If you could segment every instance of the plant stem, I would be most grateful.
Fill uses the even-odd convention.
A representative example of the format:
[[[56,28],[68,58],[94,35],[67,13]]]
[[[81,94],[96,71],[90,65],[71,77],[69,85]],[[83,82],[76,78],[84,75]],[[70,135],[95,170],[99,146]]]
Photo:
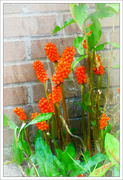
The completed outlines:
[[[87,140],[86,127],[86,122],[85,118],[84,109],[83,108],[81,109],[82,113],[82,128],[83,138],[85,146],[87,146]],[[81,84],[81,102],[83,105],[84,101],[84,84]]]
[[[62,98],[61,103],[62,105],[64,118],[68,126],[69,127],[70,127],[69,120],[68,121],[68,116],[66,107],[65,98],[64,91],[63,84],[60,84],[60,86],[62,94]],[[68,132],[66,130],[66,145],[68,145],[68,144],[71,140],[70,141],[70,136]]]
[[[24,131],[27,143],[28,143],[31,153],[32,155],[33,153],[33,152],[29,139],[27,132],[27,129],[25,127]],[[25,121],[22,122],[25,123]]]
[[[45,140],[45,141],[48,146],[48,139],[47,141],[46,131],[43,131],[43,133]]]
[[[110,78],[110,74],[111,68],[110,69],[112,61],[113,49],[113,45],[111,44],[110,58],[109,60],[108,69],[108,77],[107,82],[106,95],[105,94],[106,98],[106,101],[104,107],[104,113],[106,110],[106,108],[108,101],[109,87]],[[118,14],[117,15],[113,25],[113,29],[112,38],[112,42],[114,42],[114,36],[115,28],[115,24],[117,20]]]
[[[88,55],[87,59],[86,57],[87,71],[87,89],[89,92],[90,88],[90,67],[89,69],[90,65],[90,58],[89,47],[88,40],[87,36],[86,36],[86,40],[87,46],[86,55]],[[90,114],[91,113],[87,112],[87,133],[88,131],[87,138],[87,143],[88,149],[91,155],[92,155],[91,146],[91,125],[90,118],[91,120]],[[87,35],[86,29],[86,25],[84,22],[84,29],[85,35]]]
[[[102,75],[98,75],[98,89],[101,89],[101,79]]]
[[[54,146],[55,150],[57,148],[56,145],[55,134],[55,130],[54,126],[55,128],[54,123],[54,115],[52,118],[52,135]]]
[[[14,162],[13,159],[12,161],[8,161],[3,164],[3,165],[7,165]]]

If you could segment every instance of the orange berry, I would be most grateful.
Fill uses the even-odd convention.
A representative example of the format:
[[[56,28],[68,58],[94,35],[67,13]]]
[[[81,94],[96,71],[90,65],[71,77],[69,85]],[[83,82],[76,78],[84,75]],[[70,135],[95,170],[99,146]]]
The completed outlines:
[[[95,74],[100,74],[100,75],[104,74],[104,67],[103,67],[101,62],[100,59],[99,55],[97,55],[97,58],[100,64],[99,68],[97,70],[97,68],[93,66],[94,75]]]
[[[120,88],[118,88],[118,92],[120,95]]]
[[[23,109],[19,107],[16,107],[14,110],[15,114],[19,116],[19,120],[20,118],[23,122],[24,121],[28,118],[27,117]]]
[[[88,82],[86,80],[86,73],[85,75],[86,70],[84,66],[79,66],[81,67],[77,67],[75,72],[77,80],[78,83],[81,84]]]
[[[101,119],[99,120],[100,128],[101,129],[102,129],[107,126],[107,120],[109,120],[109,117],[106,117],[106,114],[103,113]]]
[[[55,62],[55,61],[59,60],[59,54],[58,54],[56,46],[50,42],[47,44],[45,44],[45,48],[44,49],[46,53],[46,54],[51,62]]]
[[[42,63],[38,60],[36,60],[33,65],[35,72],[36,75],[38,80],[42,83],[46,83],[47,79],[48,81],[47,74]]]
[[[58,103],[61,99],[62,98],[61,89],[59,85],[55,86],[53,86],[52,89],[52,98],[53,96],[52,100],[53,98],[53,103]]]

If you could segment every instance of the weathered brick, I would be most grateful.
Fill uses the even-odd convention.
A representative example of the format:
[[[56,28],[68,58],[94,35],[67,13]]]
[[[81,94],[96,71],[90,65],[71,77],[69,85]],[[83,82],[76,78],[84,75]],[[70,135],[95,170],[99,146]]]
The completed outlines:
[[[22,11],[22,4],[19,4],[15,3],[17,4],[11,3],[7,4],[7,3],[3,5],[3,10],[4,14],[10,14],[21,13]]]
[[[46,3],[41,3],[39,4],[31,4],[27,5],[29,6],[29,11],[32,12],[50,12],[54,11],[52,12],[57,11],[64,11],[69,10],[69,5],[71,4],[65,3],[57,3],[59,4],[55,3],[50,3],[44,4]]]
[[[120,44],[120,31],[119,30],[115,30],[114,37],[114,43],[116,43]]]
[[[50,40],[53,44],[55,44],[57,48],[57,50],[58,52],[61,57],[61,55],[64,49],[68,46],[71,47],[69,46],[73,46],[74,42],[74,38],[54,38],[56,39],[51,39],[39,40],[35,40],[31,41],[31,50],[32,54],[31,54],[32,56],[30,57],[35,58],[40,58],[47,57],[45,54],[45,49],[44,51],[45,44],[49,43]]]
[[[102,32],[101,37],[99,41],[98,45],[104,43],[108,41],[108,34],[106,32]],[[108,45],[105,45],[105,49],[107,46]]]
[[[22,36],[43,35],[49,34],[51,35],[53,31],[55,26],[56,26],[56,15],[47,15],[43,16],[38,16],[20,17],[9,17],[4,18],[4,37]]]
[[[4,42],[4,61],[12,61],[21,60],[25,59],[25,42],[21,41],[18,41],[14,42]]]
[[[110,50],[106,51],[102,51],[102,56],[100,58],[104,67],[108,67],[109,62],[110,58]],[[120,62],[120,53],[118,49],[117,50],[113,50],[113,53],[111,63],[111,67],[112,67],[119,64]]]
[[[29,64],[15,65],[9,66],[5,66],[4,69],[4,84],[13,83],[22,82],[26,82],[33,81],[37,80],[33,66],[33,64],[31,63]],[[44,67],[47,73],[48,78],[51,78],[54,71],[53,64],[50,62],[43,62]]]
[[[10,127],[4,127],[3,130],[3,146],[10,146],[12,144],[13,140],[14,131],[11,129],[8,128]]]
[[[38,84],[40,85],[35,85],[31,86],[33,87],[33,101],[35,102],[39,101],[42,97],[46,98],[44,87],[44,85],[42,84]],[[48,85],[47,89],[48,93],[51,93],[51,83],[48,83]]]
[[[26,104],[28,102],[27,91],[27,87],[23,86],[20,87],[5,88],[4,87],[3,100],[4,106],[11,105],[22,104]]]

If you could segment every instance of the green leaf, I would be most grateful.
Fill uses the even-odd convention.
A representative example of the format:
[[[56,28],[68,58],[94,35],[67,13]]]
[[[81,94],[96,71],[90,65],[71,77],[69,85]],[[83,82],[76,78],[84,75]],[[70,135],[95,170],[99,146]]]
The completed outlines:
[[[74,146],[72,142],[70,142],[65,150],[65,153],[68,153],[74,160],[75,156],[75,150]]]
[[[9,125],[8,122],[10,121],[8,117],[3,113],[3,126],[5,126]]]
[[[77,5],[76,4],[72,4],[71,3],[70,8],[73,18],[80,28],[80,30],[87,16],[87,8],[85,3],[81,3]]]
[[[24,140],[22,140],[18,142],[18,145],[21,150],[26,152],[27,155],[31,155],[31,153],[28,143]]]
[[[97,18],[100,19],[98,18],[103,19],[105,17],[111,17],[115,15],[115,11],[113,12],[112,13],[113,9],[109,7],[105,7],[104,9],[96,11],[90,14],[86,19],[86,21],[89,19],[93,19]]]
[[[53,162],[53,155],[49,147],[46,143],[41,137],[41,133],[39,130],[37,133],[38,135],[35,141],[35,152],[37,155],[41,155],[39,157],[42,162],[46,162],[46,161],[50,163],[51,162]]]
[[[53,34],[61,30],[67,26],[73,23],[75,23],[75,21],[71,18],[72,19],[67,19],[64,23],[62,27],[60,27],[57,25],[54,30],[52,34]]]
[[[17,129],[16,127],[14,131],[13,143],[12,147],[13,153],[13,159],[16,163],[20,165],[21,163],[22,165],[23,157],[23,153],[19,146],[19,144],[17,142],[18,140],[16,135]]]
[[[26,125],[25,128],[26,128],[30,125],[40,122],[47,120],[48,120],[52,117],[52,113],[42,113],[40,114]]]
[[[104,165],[98,168],[93,170],[90,174],[89,177],[100,177],[104,176],[104,175],[110,168],[111,167],[115,165],[116,164],[111,162],[109,163]]]
[[[83,55],[85,56],[82,56],[73,61],[72,65],[71,66],[71,71],[73,71],[77,64],[83,59],[87,57],[87,55]]]
[[[82,108],[87,111],[91,113],[92,115],[93,113],[93,112],[88,106],[83,103],[76,103],[76,102],[73,104],[77,104],[81,106],[81,108]]]
[[[91,106],[91,100],[90,95],[91,91],[88,91],[84,96],[84,104],[87,106]]]
[[[27,176],[31,176],[32,177],[34,173],[34,167],[30,168],[32,169],[27,168],[25,169],[25,173]]]
[[[104,147],[105,145],[105,150],[108,157],[110,161],[115,162],[119,162],[120,158],[120,148],[119,141],[112,135],[108,133],[107,133],[105,137],[105,143]]]
[[[96,3],[95,6],[96,6],[96,10],[101,10],[105,8],[106,3]]]
[[[112,127],[109,123],[106,127],[105,132],[104,130],[104,135],[106,135],[106,133],[111,132],[109,131],[113,128]]]
[[[119,68],[120,68],[120,64],[113,66],[112,69]]]
[[[89,162],[88,161],[90,158],[90,152],[89,151],[85,151],[84,156],[85,162]]]
[[[107,44],[111,44],[115,47],[119,49],[120,49],[120,48],[119,44],[110,42],[106,42],[101,44],[97,46],[96,45],[96,49],[95,47],[93,51],[103,50],[105,45]]]
[[[82,43],[83,45],[84,37],[78,37],[74,39],[74,45],[77,49],[79,54],[82,55],[84,54],[84,49]]]
[[[109,3],[109,4],[115,11],[117,14],[119,12],[120,4],[118,3]]]
[[[96,120],[92,120],[94,121],[91,121],[91,126],[96,126]]]
[[[91,33],[91,35],[90,33],[87,39],[88,39],[89,50],[92,50],[98,43],[100,39],[101,35],[102,34],[100,21],[97,19],[92,20],[93,23],[88,27],[92,32]]]

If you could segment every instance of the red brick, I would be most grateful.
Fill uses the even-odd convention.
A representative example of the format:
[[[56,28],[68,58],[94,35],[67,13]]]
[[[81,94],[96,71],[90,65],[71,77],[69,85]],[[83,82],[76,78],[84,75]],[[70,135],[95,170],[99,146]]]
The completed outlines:
[[[11,3],[9,4],[4,4],[3,6],[3,10],[4,14],[10,14],[21,13],[22,11],[22,4],[19,4],[15,3],[17,4]]]
[[[18,42],[4,42],[4,61],[12,61],[21,60],[25,59],[25,42],[21,41],[16,41]]]
[[[48,4],[50,3],[44,4],[46,3],[42,3],[38,4],[31,4],[27,5],[29,6],[29,11],[32,12],[45,12],[60,11],[64,11],[69,10],[69,5],[71,4],[65,3],[61,3],[55,4],[57,3]]]
[[[42,84],[38,84],[40,85],[35,85],[31,86],[33,87],[33,101],[36,102],[38,101],[43,97],[47,98],[46,97],[44,89],[44,85]],[[51,93],[51,83],[48,83],[48,85],[47,89],[48,93]]]
[[[11,105],[22,104],[26,104],[28,102],[27,91],[27,87],[23,86],[19,87],[14,87],[8,88],[4,88],[3,96],[3,100],[4,106]]]
[[[56,16],[54,15],[46,15],[44,16],[38,16],[20,17],[14,17],[4,18],[4,37],[22,36],[35,35],[53,34],[52,33],[56,25]]]
[[[69,46],[69,47],[74,45],[74,38],[57,38],[59,39],[55,38],[57,39],[51,39],[39,40],[35,40],[31,42],[31,46],[32,58],[40,58],[47,57],[45,54],[45,49],[44,51],[45,44],[46,44],[50,41],[54,44],[56,45],[57,49],[58,52],[61,57],[61,55],[64,49],[68,46]]]
[[[13,83],[22,82],[26,82],[33,81],[37,80],[33,66],[33,63],[29,63],[31,64],[14,65],[10,66],[5,66],[4,69],[4,84]],[[54,71],[53,64],[50,62],[43,62],[44,67],[47,73],[48,78],[52,78],[51,77]]]

